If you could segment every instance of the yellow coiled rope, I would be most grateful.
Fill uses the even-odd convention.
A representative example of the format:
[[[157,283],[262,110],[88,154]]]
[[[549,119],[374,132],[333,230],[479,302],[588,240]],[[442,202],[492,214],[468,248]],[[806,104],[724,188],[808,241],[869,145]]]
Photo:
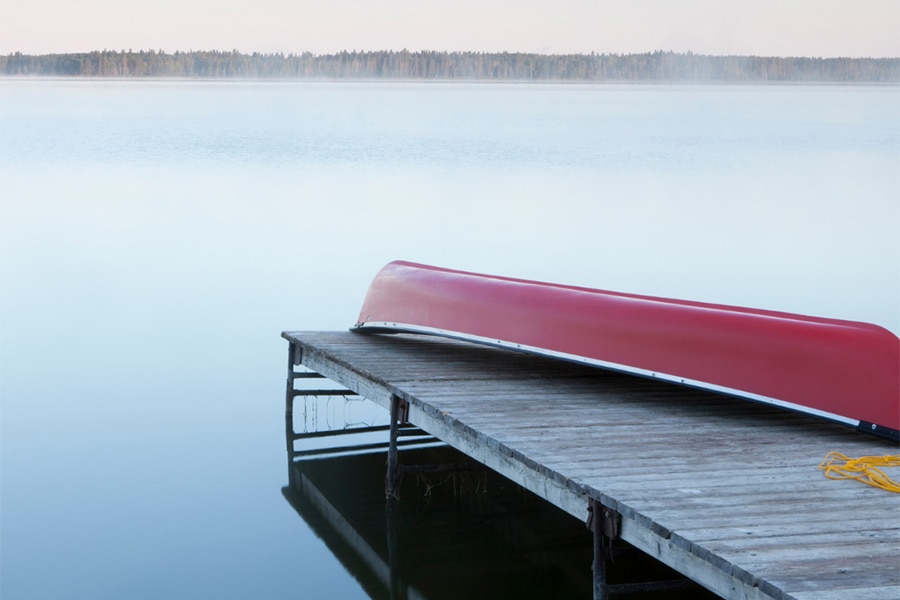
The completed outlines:
[[[872,456],[864,456],[854,459],[837,452],[829,452],[819,467],[829,479],[853,479],[869,485],[900,494],[900,485],[883,472],[880,467],[900,467],[900,455]]]

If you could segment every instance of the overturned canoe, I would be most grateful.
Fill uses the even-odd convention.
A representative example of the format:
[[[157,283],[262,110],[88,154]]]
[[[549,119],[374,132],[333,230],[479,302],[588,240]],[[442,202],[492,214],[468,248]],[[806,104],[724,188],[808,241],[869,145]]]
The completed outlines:
[[[376,276],[369,289],[354,330],[425,333],[516,349],[641,375],[743,397],[822,417],[894,440],[900,439],[900,341],[892,332],[872,324],[637,295],[464,272],[400,261],[388,264]]]

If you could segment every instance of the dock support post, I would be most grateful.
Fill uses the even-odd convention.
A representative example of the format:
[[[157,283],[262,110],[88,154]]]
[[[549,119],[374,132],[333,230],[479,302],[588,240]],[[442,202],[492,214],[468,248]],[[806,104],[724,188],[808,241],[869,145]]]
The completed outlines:
[[[293,453],[294,448],[293,441],[293,408],[295,395],[294,391],[295,369],[295,365],[299,363],[298,358],[299,350],[293,342],[289,342],[288,349],[288,355],[287,374],[285,396],[285,412],[286,444],[288,468],[288,478],[289,484],[292,488],[294,484]]]
[[[593,587],[593,600],[608,600],[608,588],[606,578],[606,553],[603,547],[603,535],[595,532],[593,535],[593,563],[592,567]]]
[[[385,484],[385,490],[387,501],[397,500],[399,496],[399,487],[401,472],[399,467],[398,442],[400,425],[408,423],[408,403],[397,395],[391,397],[390,416],[390,438],[388,452],[388,460]]]
[[[620,518],[619,514],[613,510],[603,506],[597,499],[589,498],[587,528],[592,531],[593,541],[593,563],[592,567],[593,587],[593,600],[609,600],[609,587],[606,576],[606,562],[609,555],[609,547],[612,540],[618,537]]]
[[[287,375],[286,388],[286,400],[285,409],[286,417],[291,417],[293,412],[293,401],[295,396],[294,387],[294,381],[298,375],[294,368],[302,363],[302,347],[292,342],[289,342],[288,353]]]
[[[386,504],[386,529],[388,552],[389,582],[389,594],[388,596],[390,600],[399,600],[404,597],[399,566],[399,515],[397,514],[400,508],[396,502],[389,500]]]

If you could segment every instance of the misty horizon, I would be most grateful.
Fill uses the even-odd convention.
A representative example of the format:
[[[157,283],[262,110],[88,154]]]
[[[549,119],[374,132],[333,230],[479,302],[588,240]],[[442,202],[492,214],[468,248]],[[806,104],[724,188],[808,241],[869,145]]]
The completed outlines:
[[[154,54],[173,55],[197,53],[236,54],[248,56],[300,56],[309,55],[317,57],[336,56],[346,53],[380,53],[439,54],[523,55],[561,57],[615,56],[619,57],[640,56],[662,53],[683,56],[726,58],[806,59],[817,60],[900,60],[900,54],[895,56],[855,55],[778,54],[766,53],[746,53],[710,52],[657,48],[638,51],[621,52],[605,50],[596,50],[577,52],[537,52],[520,49],[492,50],[468,49],[463,48],[453,49],[423,48],[411,49],[347,47],[340,50],[328,52],[318,52],[307,49],[288,51],[273,51],[214,48],[193,48],[172,50],[160,48],[139,48],[135,51],[133,45],[127,48],[96,48],[80,50],[49,52],[29,52],[18,50],[5,53],[0,53],[0,57],[25,56],[36,57],[78,55],[113,52],[131,54]]]
[[[581,81],[585,82],[624,81],[745,82],[827,82],[900,83],[900,59],[725,56],[656,51],[638,54],[564,54],[409,51],[344,51],[334,54],[241,53],[237,51],[199,51],[167,53],[160,51],[106,51],[83,53],[36,55],[17,54],[0,56],[0,75],[15,76],[248,78],[336,78],[434,80],[547,81]]]

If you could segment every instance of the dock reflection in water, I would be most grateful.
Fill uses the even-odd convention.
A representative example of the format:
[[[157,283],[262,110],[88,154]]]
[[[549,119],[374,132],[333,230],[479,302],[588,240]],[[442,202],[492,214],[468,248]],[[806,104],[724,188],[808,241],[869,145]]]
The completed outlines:
[[[411,426],[403,429],[400,442],[400,462],[405,469],[398,502],[385,501],[385,478],[389,427],[387,411],[367,401],[342,397],[337,391],[318,396],[303,396],[302,414],[291,416],[292,399],[288,400],[287,437],[289,484],[282,489],[284,496],[373,599],[546,598],[592,598],[592,536],[582,523],[524,489]],[[615,546],[606,571],[611,587],[620,582],[639,583],[630,587],[627,598],[714,598],[651,558],[623,544]],[[675,579],[670,589],[650,591],[650,582]]]

